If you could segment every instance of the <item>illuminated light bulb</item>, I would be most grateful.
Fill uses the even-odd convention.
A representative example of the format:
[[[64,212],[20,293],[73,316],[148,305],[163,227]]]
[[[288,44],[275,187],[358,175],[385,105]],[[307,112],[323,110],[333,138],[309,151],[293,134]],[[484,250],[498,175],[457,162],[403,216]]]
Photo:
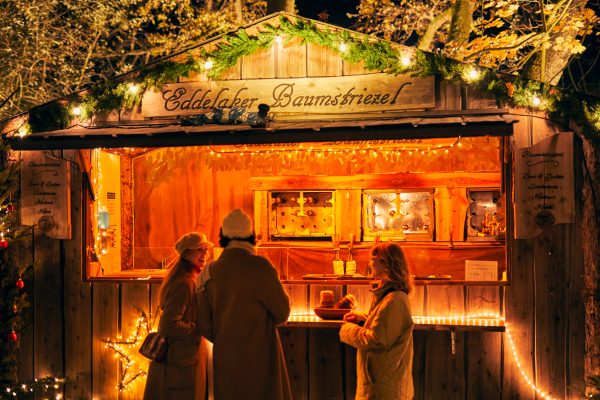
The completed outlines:
[[[129,92],[134,95],[138,93],[139,91],[139,86],[133,83],[131,83],[130,85],[129,83],[128,90]]]
[[[473,67],[472,68],[471,67],[467,73],[467,77],[472,81],[475,81],[479,79],[481,74],[480,74],[479,70]]]
[[[211,59],[209,59],[204,62],[204,68],[208,70],[209,70],[213,67],[214,63]]]
[[[23,126],[18,129],[18,136],[22,138],[23,137],[27,135],[28,131],[29,130],[25,127]]]
[[[538,106],[541,104],[541,99],[536,95],[534,95],[532,100],[532,104],[537,107]]]
[[[407,54],[405,54],[400,57],[400,62],[402,65],[402,66],[406,67],[410,66],[412,62],[412,58]]]
[[[346,52],[348,48],[347,44],[342,42],[339,46],[339,50],[342,52]]]
[[[458,147],[462,147],[462,143],[460,142],[458,142],[457,145]]]
[[[74,106],[72,110],[72,114],[75,116],[80,116],[82,112],[82,110],[80,106]]]
[[[281,35],[277,35],[275,38],[275,42],[279,45],[281,45],[283,42],[283,37]]]

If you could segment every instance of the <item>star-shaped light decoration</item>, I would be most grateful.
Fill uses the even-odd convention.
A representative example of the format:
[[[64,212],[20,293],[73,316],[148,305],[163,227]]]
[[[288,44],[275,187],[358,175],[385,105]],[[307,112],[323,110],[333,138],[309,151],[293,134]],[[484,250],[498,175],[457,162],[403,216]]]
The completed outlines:
[[[152,331],[153,322],[143,310],[140,317],[136,321],[135,328],[130,336],[126,340],[119,336],[112,339],[108,338],[102,339],[106,346],[115,352],[115,357],[119,359],[121,366],[119,383],[116,388],[120,391],[127,391],[135,381],[147,375],[149,360],[142,356],[138,351],[148,333]]]

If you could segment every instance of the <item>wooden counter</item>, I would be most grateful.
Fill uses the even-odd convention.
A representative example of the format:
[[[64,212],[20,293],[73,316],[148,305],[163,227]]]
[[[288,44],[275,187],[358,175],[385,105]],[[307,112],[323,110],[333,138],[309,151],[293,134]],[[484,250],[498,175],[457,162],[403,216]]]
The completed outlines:
[[[505,332],[505,327],[504,320],[501,318],[480,317],[482,318],[445,318],[441,317],[437,318],[431,317],[413,316],[414,326],[414,330],[419,330],[438,331],[442,330],[447,331],[474,331]],[[306,314],[300,315],[296,314],[289,317],[288,321],[283,326],[287,328],[340,328],[343,323],[341,320],[325,320],[320,318],[313,314]]]

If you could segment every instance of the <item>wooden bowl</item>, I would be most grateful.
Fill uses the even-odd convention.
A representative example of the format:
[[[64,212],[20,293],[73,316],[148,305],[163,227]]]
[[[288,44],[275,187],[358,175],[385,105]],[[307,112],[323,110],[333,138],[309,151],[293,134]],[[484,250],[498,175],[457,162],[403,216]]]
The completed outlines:
[[[350,309],[327,308],[320,307],[316,307],[314,311],[316,315],[323,319],[330,320],[342,320],[345,314],[350,312],[352,310]]]

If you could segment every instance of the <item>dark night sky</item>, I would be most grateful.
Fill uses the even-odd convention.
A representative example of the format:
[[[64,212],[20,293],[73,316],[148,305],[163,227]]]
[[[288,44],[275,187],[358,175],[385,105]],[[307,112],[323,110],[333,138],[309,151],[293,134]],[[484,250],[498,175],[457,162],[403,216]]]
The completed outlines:
[[[352,21],[345,15],[348,13],[355,13],[359,0],[295,0],[299,15],[312,19],[319,20],[318,14],[323,11],[326,10],[329,15],[328,23],[344,27],[350,27]]]

